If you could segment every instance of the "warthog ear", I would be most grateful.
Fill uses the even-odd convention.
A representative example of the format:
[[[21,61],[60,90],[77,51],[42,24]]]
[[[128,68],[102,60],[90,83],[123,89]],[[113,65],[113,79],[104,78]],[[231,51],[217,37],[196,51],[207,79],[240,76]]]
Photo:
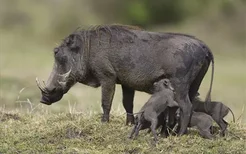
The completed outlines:
[[[66,41],[67,45],[68,46],[72,49],[79,49],[80,47],[81,40],[79,35],[77,34],[71,34]]]

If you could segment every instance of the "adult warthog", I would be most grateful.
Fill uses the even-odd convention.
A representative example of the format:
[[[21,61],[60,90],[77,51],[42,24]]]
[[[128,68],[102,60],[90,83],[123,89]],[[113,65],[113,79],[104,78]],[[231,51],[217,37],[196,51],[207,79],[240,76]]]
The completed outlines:
[[[142,91],[153,94],[153,83],[162,79],[169,78],[175,89],[175,100],[178,102],[181,109],[181,128],[179,134],[183,134],[185,131],[189,122],[192,108],[191,102],[198,90],[202,80],[207,71],[211,61],[213,62],[213,56],[209,48],[201,41],[192,36],[182,34],[170,33],[148,32],[135,27],[119,25],[106,25],[104,26],[99,26],[85,30],[78,30],[66,37],[59,47],[54,48],[54,56],[55,62],[49,78],[45,86],[41,86],[37,79],[38,85],[42,93],[41,103],[49,105],[60,100],[63,96],[77,82],[93,87],[97,87],[101,86],[102,90],[102,94],[101,98],[103,111],[102,122],[108,122],[112,102],[115,90],[115,84],[121,84],[123,93],[123,105],[127,113],[126,123],[134,123],[133,110],[134,90]],[[210,99],[214,70],[212,66],[212,77],[206,103]]]

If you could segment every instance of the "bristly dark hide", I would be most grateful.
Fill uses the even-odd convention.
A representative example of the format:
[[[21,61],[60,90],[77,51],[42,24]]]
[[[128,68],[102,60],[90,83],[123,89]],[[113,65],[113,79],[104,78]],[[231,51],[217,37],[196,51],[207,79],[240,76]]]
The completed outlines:
[[[98,39],[98,45],[101,45],[101,40],[100,42],[101,34],[102,32],[108,34],[109,36],[109,42],[106,43],[109,43],[110,45],[112,36],[116,36],[120,34],[121,33],[125,33],[123,34],[128,35],[136,37],[136,34],[129,30],[144,30],[141,28],[136,26],[126,25],[115,24],[113,25],[101,25],[91,26],[88,28],[78,28],[66,38],[63,41],[61,45],[61,46],[65,46],[67,45],[67,41],[71,36],[76,35],[80,37],[81,42],[79,42],[83,44],[83,55],[88,58],[90,53],[91,42],[92,36],[94,36],[96,35]]]
[[[92,35],[96,34],[99,39],[99,43],[98,41],[99,45],[100,43],[101,32],[107,33],[108,34],[110,38],[108,39],[111,40],[107,43],[110,43],[113,35],[117,35],[116,36],[121,33],[127,34],[132,36],[136,36],[135,33],[129,30],[144,30],[136,26],[124,25],[114,24],[116,25],[102,25],[90,26],[89,28],[85,29],[78,29],[73,33],[69,35],[78,34],[81,36],[82,42],[87,42],[87,51],[89,51],[90,42],[91,38]]]

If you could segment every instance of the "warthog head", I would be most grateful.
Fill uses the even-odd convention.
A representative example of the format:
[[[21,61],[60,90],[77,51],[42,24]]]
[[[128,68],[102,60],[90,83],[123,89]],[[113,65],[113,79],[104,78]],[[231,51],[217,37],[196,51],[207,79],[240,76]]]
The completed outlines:
[[[41,85],[37,77],[36,79],[37,85],[41,91],[42,95],[40,102],[49,105],[60,100],[63,96],[74,84],[80,80],[80,78],[84,78],[86,70],[85,69],[85,64],[83,50],[83,45],[81,36],[78,34],[71,34],[62,42],[60,46],[54,48],[54,64],[53,69],[46,83],[46,85],[44,81],[44,86]]]
[[[169,89],[173,91],[174,91],[174,89],[169,79],[163,79],[154,83],[154,91],[156,92],[160,91],[164,89]]]

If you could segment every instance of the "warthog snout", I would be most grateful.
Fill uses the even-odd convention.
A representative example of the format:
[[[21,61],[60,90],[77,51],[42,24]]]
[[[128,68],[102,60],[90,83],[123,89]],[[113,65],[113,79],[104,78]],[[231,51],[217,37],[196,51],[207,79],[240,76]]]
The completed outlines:
[[[63,90],[60,88],[47,88],[47,86],[46,86],[44,81],[43,80],[44,86],[41,85],[38,78],[36,78],[36,81],[37,85],[41,92],[42,96],[40,102],[47,105],[51,105],[51,104],[60,100],[63,96]]]

